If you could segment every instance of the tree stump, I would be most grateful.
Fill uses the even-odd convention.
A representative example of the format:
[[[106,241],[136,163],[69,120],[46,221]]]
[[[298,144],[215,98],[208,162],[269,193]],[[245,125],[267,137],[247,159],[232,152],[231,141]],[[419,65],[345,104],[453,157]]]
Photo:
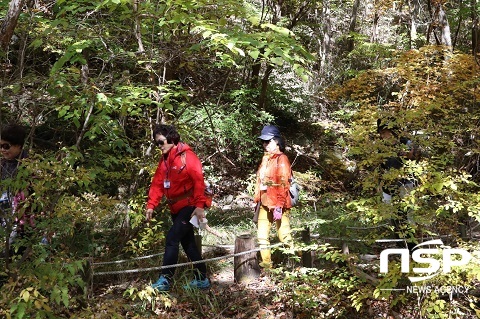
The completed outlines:
[[[256,250],[252,252],[248,253],[237,256],[234,257],[234,278],[236,283],[248,283],[260,276],[260,268],[258,264],[257,254]],[[235,246],[234,253],[236,254],[256,249],[255,248],[255,241],[251,234],[247,234],[237,236],[235,242]]]

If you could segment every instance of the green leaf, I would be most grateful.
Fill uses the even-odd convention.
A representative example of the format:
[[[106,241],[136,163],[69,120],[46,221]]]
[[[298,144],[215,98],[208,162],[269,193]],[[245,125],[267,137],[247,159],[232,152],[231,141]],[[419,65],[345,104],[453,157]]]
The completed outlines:
[[[24,316],[26,311],[27,305],[24,303],[22,302],[18,304],[17,311],[17,316],[16,314],[15,318],[22,319]]]
[[[30,45],[30,47],[31,47],[36,49],[42,46],[43,44],[43,40],[40,38],[36,38],[38,39],[34,39]]]
[[[249,50],[248,55],[251,57],[256,60],[258,57],[260,53],[260,51],[256,50],[252,51],[250,51]]]
[[[258,26],[260,21],[260,18],[258,16],[254,15],[253,15],[249,17],[248,20],[253,26]]]
[[[443,182],[437,182],[439,183],[432,184],[432,187],[435,188],[433,189],[439,193],[440,192],[441,192],[442,189],[444,185]]]
[[[97,96],[97,101],[104,104],[107,104],[108,100],[107,96],[103,93],[97,93],[96,98]]]
[[[284,61],[283,59],[278,57],[275,57],[271,59],[271,63],[272,62],[277,65],[279,66],[283,65]]]
[[[67,307],[69,306],[69,300],[68,289],[67,287],[63,287],[62,290],[62,301],[66,308]]]

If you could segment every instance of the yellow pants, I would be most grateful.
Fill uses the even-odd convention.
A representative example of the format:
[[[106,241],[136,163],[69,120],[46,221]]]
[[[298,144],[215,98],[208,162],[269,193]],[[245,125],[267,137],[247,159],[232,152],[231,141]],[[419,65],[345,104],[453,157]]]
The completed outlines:
[[[262,249],[269,246],[270,244],[269,236],[271,228],[272,223],[275,223],[276,228],[278,236],[280,242],[285,243],[291,246],[292,244],[292,238],[291,233],[289,215],[290,217],[290,210],[288,209],[283,212],[281,220],[273,221],[273,212],[269,211],[268,207],[261,205],[259,212],[258,221],[258,225],[257,234],[260,248],[263,250],[260,251],[262,259],[261,267],[262,266],[266,268],[271,267],[272,263],[271,257],[271,253],[270,249]]]

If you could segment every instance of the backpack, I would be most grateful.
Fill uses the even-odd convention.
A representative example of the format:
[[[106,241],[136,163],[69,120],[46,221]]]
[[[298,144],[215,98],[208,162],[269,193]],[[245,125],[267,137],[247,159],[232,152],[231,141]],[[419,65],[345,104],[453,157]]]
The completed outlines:
[[[300,191],[301,189],[299,185],[296,181],[293,175],[293,171],[291,169],[291,177],[289,180],[290,184],[289,193],[291,199],[291,203],[292,207],[296,206],[298,204],[299,200]],[[278,165],[278,160],[279,156],[277,159],[277,163]]]
[[[299,200],[300,187],[296,181],[293,176],[293,172],[292,171],[292,176],[290,180],[290,185],[289,192],[291,200],[291,204],[293,208],[295,206],[298,204]]]
[[[209,208],[211,207],[214,195],[214,189],[210,182],[205,181],[205,188],[204,195],[206,199],[205,204],[205,208]],[[183,167],[186,167],[186,152],[184,151],[180,154]]]

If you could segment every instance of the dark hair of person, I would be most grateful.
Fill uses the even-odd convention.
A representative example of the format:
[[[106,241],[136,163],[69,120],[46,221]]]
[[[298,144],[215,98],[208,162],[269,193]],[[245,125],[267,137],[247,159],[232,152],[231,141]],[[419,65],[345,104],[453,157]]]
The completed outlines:
[[[23,146],[25,141],[26,135],[26,131],[24,127],[20,125],[16,124],[9,124],[2,128],[0,135],[1,139],[10,143],[13,145],[18,145]]]
[[[153,131],[154,135],[154,137],[157,135],[162,135],[167,139],[167,143],[176,145],[178,144],[180,140],[180,136],[179,134],[173,125],[159,124],[157,124],[154,129]]]
[[[285,152],[286,142],[285,144],[285,139],[283,137],[279,136],[274,136],[272,139],[277,143],[281,152]]]

